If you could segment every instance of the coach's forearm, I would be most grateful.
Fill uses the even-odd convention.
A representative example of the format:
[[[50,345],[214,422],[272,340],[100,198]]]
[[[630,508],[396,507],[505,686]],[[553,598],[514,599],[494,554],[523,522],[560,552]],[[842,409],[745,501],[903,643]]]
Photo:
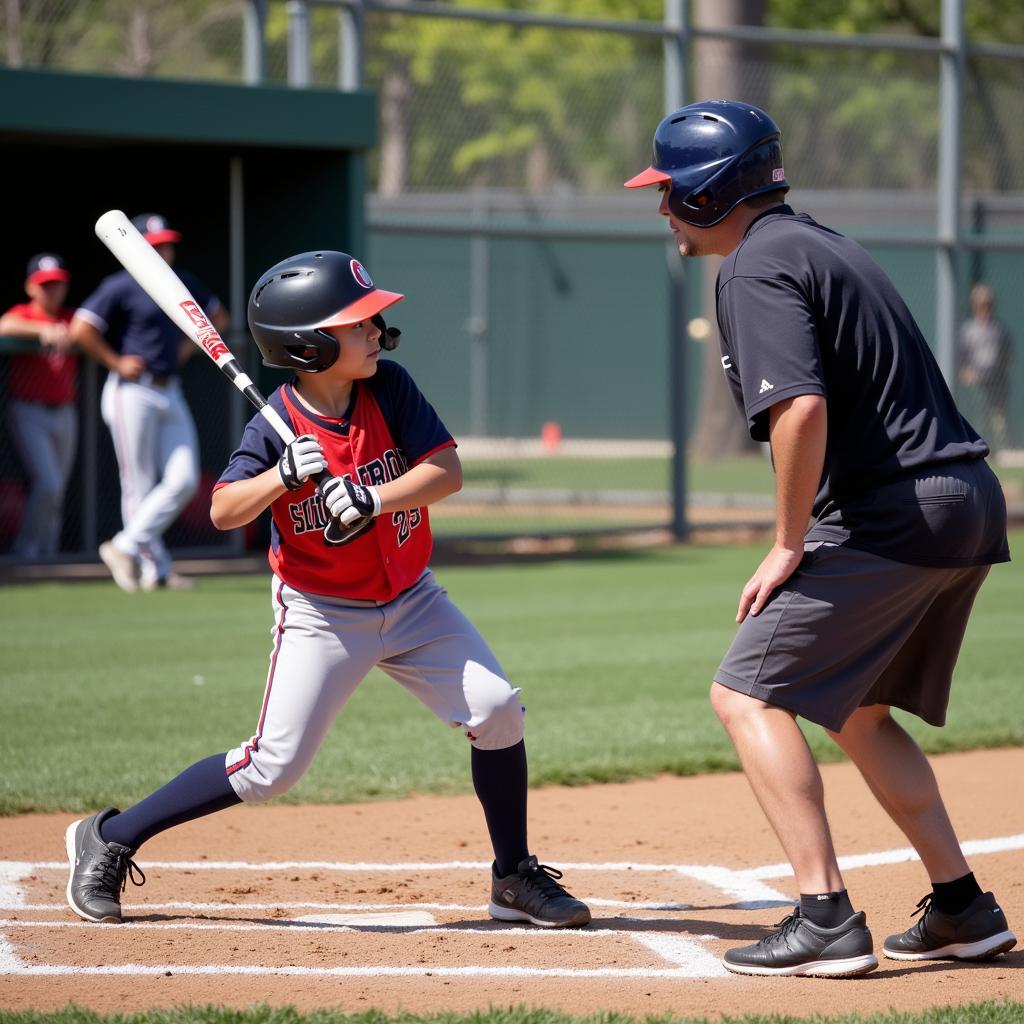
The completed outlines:
[[[462,485],[462,470],[460,461],[454,448],[446,448],[436,453],[393,481],[379,486],[377,490],[381,500],[381,513],[389,513],[427,505],[441,500],[460,489]]]
[[[119,358],[119,354],[107,343],[104,337],[94,326],[83,319],[75,317],[72,321],[70,328],[70,337],[85,354],[109,370],[116,370]]]
[[[218,530],[230,530],[247,524],[255,519],[278,497],[287,490],[276,466],[255,477],[231,483],[216,490],[212,495],[210,517],[213,524]]]
[[[820,484],[827,439],[827,414],[825,398],[814,395],[805,395],[782,401],[769,410],[771,444],[776,480],[776,546],[793,551],[800,550],[812,511],[814,499]]]

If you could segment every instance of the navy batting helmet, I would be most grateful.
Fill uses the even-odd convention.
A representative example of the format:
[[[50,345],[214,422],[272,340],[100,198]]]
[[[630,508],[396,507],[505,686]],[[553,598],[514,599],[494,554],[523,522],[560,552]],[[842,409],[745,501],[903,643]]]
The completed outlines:
[[[320,372],[334,364],[339,354],[339,343],[325,328],[351,325],[370,320],[381,330],[381,347],[389,351],[397,347],[400,330],[386,326],[381,314],[383,310],[404,298],[402,294],[378,289],[363,265],[349,254],[336,251],[300,253],[273,266],[260,277],[250,295],[247,314],[249,328],[263,357],[264,366]]]
[[[709,227],[718,223],[743,200],[765,192],[790,189],[784,173],[780,129],[765,112],[748,104],[729,100],[711,100],[692,104],[677,110],[662,120],[655,131],[653,160],[650,167],[625,183],[626,187],[641,187],[666,182],[671,187],[668,202],[671,213],[682,222],[699,227]]]

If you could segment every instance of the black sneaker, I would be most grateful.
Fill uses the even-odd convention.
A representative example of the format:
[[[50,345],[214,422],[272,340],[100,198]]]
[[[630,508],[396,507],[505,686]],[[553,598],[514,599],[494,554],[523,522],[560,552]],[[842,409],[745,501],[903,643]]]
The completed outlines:
[[[85,920],[101,923],[122,923],[120,893],[124,891],[128,876],[134,885],[141,886],[145,881],[145,876],[131,858],[134,851],[120,844],[105,842],[101,837],[99,828],[103,821],[119,812],[114,808],[107,808],[93,816],[73,822],[66,830],[66,847],[70,868],[66,893],[68,904],[74,912]]]
[[[965,960],[981,960],[993,958],[1012,949],[1016,943],[1016,936],[1009,930],[1005,916],[991,891],[977,896],[965,910],[956,915],[945,914],[934,905],[932,892],[920,900],[914,914],[922,913],[921,918],[909,929],[901,934],[889,936],[884,942],[883,953],[887,958],[898,960],[919,960],[949,958]]]
[[[729,971],[741,974],[828,977],[846,977],[869,973],[879,965],[873,953],[872,937],[863,912],[856,913],[840,926],[830,929],[820,928],[801,916],[798,906],[793,913],[778,924],[777,930],[753,945],[728,950],[723,957],[723,964]]]
[[[572,897],[558,881],[562,876],[561,872],[546,865],[539,864],[537,857],[530,856],[519,864],[516,873],[504,878],[497,877],[492,866],[492,889],[488,912],[493,919],[504,921],[527,921],[535,925],[552,928],[570,928],[587,926],[591,920],[589,908],[582,902]]]

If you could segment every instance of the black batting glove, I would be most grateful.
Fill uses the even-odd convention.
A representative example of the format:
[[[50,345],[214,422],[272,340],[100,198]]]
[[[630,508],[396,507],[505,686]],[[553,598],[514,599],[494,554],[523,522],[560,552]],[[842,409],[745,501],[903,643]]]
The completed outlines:
[[[287,445],[278,462],[278,470],[283,483],[291,492],[300,489],[311,476],[326,470],[326,460],[320,444],[312,434],[304,434]]]
[[[347,527],[359,519],[376,517],[381,511],[381,501],[376,488],[356,483],[350,479],[332,476],[318,486],[319,492],[324,501],[326,510],[331,518],[337,519]]]

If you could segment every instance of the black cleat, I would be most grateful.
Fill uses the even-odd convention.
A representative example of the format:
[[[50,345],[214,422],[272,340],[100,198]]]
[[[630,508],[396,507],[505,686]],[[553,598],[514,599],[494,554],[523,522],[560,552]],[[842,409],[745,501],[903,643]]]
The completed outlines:
[[[101,837],[99,829],[103,821],[119,812],[114,808],[107,808],[93,816],[73,822],[66,830],[66,847],[70,868],[66,893],[68,904],[77,915],[88,921],[100,923],[122,923],[120,893],[124,891],[128,876],[134,885],[141,886],[145,881],[145,876],[131,858],[134,851],[120,844],[105,842]]]
[[[946,914],[934,906],[932,892],[919,901],[915,914],[923,912],[921,918],[909,929],[901,934],[889,936],[883,944],[883,954],[888,958],[898,960],[921,960],[951,958],[965,960],[983,960],[993,958],[1012,949],[1016,943],[1016,936],[1009,930],[1005,916],[991,891],[977,896],[965,910],[956,915]]]
[[[590,910],[585,904],[572,896],[557,880],[562,877],[562,873],[546,865],[539,864],[537,857],[530,856],[519,864],[515,874],[502,878],[496,877],[492,866],[492,889],[488,912],[493,919],[504,921],[527,921],[538,926],[552,928],[577,928],[587,926],[591,920]]]
[[[840,926],[831,929],[821,928],[802,917],[798,907],[777,926],[777,930],[752,945],[728,950],[723,957],[723,965],[733,973],[768,976],[848,977],[869,973],[879,965],[873,953],[872,937],[863,912],[856,913]]]

